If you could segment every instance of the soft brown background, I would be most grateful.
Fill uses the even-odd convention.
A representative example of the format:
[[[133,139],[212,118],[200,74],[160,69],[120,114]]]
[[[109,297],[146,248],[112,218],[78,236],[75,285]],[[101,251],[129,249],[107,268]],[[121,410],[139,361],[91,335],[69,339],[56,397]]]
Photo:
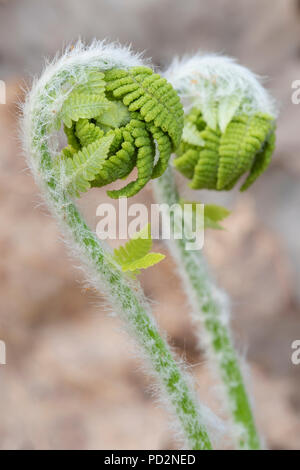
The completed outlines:
[[[300,259],[299,234],[300,177],[299,130],[300,106],[291,104],[291,82],[300,78],[300,2],[293,0],[84,0],[0,0],[0,78],[7,83],[7,105],[0,106],[0,336],[7,344],[7,366],[0,366],[0,449],[159,449],[177,446],[168,427],[167,413],[153,401],[150,384],[133,352],[132,345],[118,320],[108,315],[105,304],[82,286],[82,274],[68,254],[55,223],[40,204],[40,197],[22,157],[17,140],[17,100],[21,96],[20,83],[30,83],[32,74],[42,72],[43,56],[51,56],[64,45],[80,36],[86,40],[106,38],[132,44],[134,49],[146,52],[157,65],[165,65],[174,55],[201,50],[221,52],[232,55],[258,73],[269,77],[267,84],[282,106],[278,126],[278,146],[271,168],[247,194],[200,194],[203,201],[218,201],[234,210],[223,232],[207,232],[205,250],[219,282],[231,294],[236,343],[250,365],[257,420],[270,448],[296,449],[300,447],[300,367],[293,366],[290,359],[292,341],[300,338]],[[162,327],[168,331],[170,342],[181,356],[187,360],[198,384],[202,400],[219,413],[222,408],[214,396],[215,385],[203,354],[197,353],[192,329],[186,314],[187,307],[172,260],[165,261],[142,275],[142,283]],[[95,207],[106,198],[104,191],[93,190],[83,198],[81,204],[91,224],[96,224]],[[150,186],[134,200],[151,202]]]

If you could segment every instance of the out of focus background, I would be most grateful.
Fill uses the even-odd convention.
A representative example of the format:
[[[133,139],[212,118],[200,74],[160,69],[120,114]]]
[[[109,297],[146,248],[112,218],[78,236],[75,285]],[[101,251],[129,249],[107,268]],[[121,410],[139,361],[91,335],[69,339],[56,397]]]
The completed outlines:
[[[281,105],[277,150],[269,171],[245,194],[199,194],[204,202],[216,201],[234,211],[226,223],[226,232],[206,231],[205,251],[218,282],[231,294],[236,345],[248,360],[257,421],[270,449],[300,449],[300,367],[291,363],[291,343],[300,337],[300,136],[300,105],[291,104],[292,82],[300,78],[300,2],[295,0],[63,0],[1,0],[0,5],[0,78],[7,84],[7,104],[0,107],[0,337],[7,345],[7,365],[0,366],[0,449],[157,449],[176,448],[165,411],[153,398],[149,380],[141,368],[131,343],[118,319],[110,316],[104,301],[82,286],[83,275],[69,255],[56,225],[43,206],[37,189],[22,157],[18,138],[18,112],[16,103],[22,98],[22,87],[42,71],[45,56],[50,57],[80,37],[87,41],[106,38],[132,44],[134,50],[145,51],[157,66],[166,66],[173,56],[200,50],[230,55],[259,74],[267,77],[266,84]],[[222,405],[214,393],[217,386],[203,353],[197,352],[192,328],[187,315],[187,304],[170,256],[165,261],[147,271],[141,278],[146,294],[153,302],[154,313],[179,356],[186,359],[197,383],[202,400],[222,416]],[[79,202],[91,225],[96,226],[96,206],[106,199],[105,191],[93,190]],[[150,186],[132,201],[151,203],[152,195]],[[156,248],[165,251],[164,246],[158,242]]]

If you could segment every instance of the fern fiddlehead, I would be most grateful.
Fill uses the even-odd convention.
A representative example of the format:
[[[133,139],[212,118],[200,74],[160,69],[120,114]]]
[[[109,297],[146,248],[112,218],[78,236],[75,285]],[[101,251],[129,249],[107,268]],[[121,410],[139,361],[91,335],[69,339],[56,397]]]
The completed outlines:
[[[104,293],[114,309],[124,321],[130,333],[134,335],[141,351],[152,367],[168,403],[178,421],[188,447],[192,449],[211,449],[211,444],[190,381],[175,361],[167,344],[160,335],[149,306],[138,283],[125,274],[106,246],[101,242],[87,225],[71,197],[88,188],[100,179],[100,184],[110,179],[112,166],[120,178],[132,165],[128,156],[133,155],[140,172],[138,181],[124,191],[133,194],[153,174],[152,167],[157,177],[165,166],[170,147],[177,145],[181,131],[180,117],[181,113],[177,102],[165,80],[160,81],[147,69],[137,67],[143,66],[141,60],[126,49],[96,42],[86,49],[81,43],[48,66],[39,80],[35,82],[25,101],[22,124],[24,148],[32,171],[54,215],[65,230],[73,247],[86,266],[89,277],[95,288]],[[129,99],[129,90],[137,96],[141,89],[140,83],[158,99],[153,101],[146,92],[145,102],[135,103],[135,111],[129,111],[117,100],[112,99],[110,93],[118,89],[118,96]],[[68,147],[58,156],[58,140],[55,131],[59,126],[62,119],[69,142]],[[161,149],[162,161],[155,167],[152,161],[155,141]],[[167,105],[168,119],[164,120],[164,101]],[[140,262],[135,266],[125,266],[125,270],[139,268]],[[121,77],[117,87],[113,85],[116,76]],[[138,86],[131,81],[127,82],[128,77],[134,76]],[[164,87],[166,91],[165,97],[159,96]],[[174,115],[179,116],[178,121],[169,118]],[[110,92],[106,86],[110,82]],[[126,84],[121,86],[125,78]]]
[[[173,84],[189,104],[190,109],[186,109],[185,122],[182,140],[174,160],[174,165],[183,175],[192,180],[189,186],[193,189],[212,189],[220,191],[232,189],[241,177],[247,173],[248,175],[240,189],[244,191],[266,170],[275,147],[275,128],[276,108],[273,101],[260,84],[256,76],[250,73],[247,69],[236,64],[230,58],[213,56],[196,56],[185,61],[180,65],[175,61],[168,73],[174,80]]]
[[[249,173],[240,190],[246,190],[268,166],[275,146],[275,128],[276,108],[271,98],[251,72],[226,58],[215,56],[196,56],[181,62],[175,61],[170,67],[165,75],[179,93],[187,107],[182,140],[174,160],[174,166],[186,177],[191,180],[190,186],[194,189],[230,190],[243,174]],[[200,324],[198,333],[201,344],[205,344],[212,363],[216,365],[222,382],[233,424],[233,433],[238,447],[244,449],[259,449],[260,443],[243,377],[240,368],[238,356],[234,349],[229,322],[229,310],[227,297],[214,283],[200,252],[187,250],[188,240],[171,240],[170,247],[178,266],[192,309],[193,319],[196,325]],[[171,205],[180,201],[171,169],[154,183],[157,201]]]
[[[137,179],[118,190],[107,191],[111,198],[132,197],[145,186],[150,179],[159,177],[166,169],[172,152],[179,144],[183,125],[183,109],[177,94],[167,80],[156,74],[149,67],[137,66],[126,69],[114,68],[103,72],[91,69],[87,72],[86,83],[77,85],[70,81],[70,92],[62,106],[61,115],[68,144],[56,161],[57,174],[61,176],[61,185],[73,194],[85,191],[91,187],[101,187],[128,176],[136,166],[138,173]],[[79,176],[71,181],[68,177],[70,170]],[[86,173],[86,166],[94,169]],[[155,162],[156,152],[160,158]]]
[[[272,154],[275,148],[275,126],[273,117],[259,112],[252,115],[242,114],[234,116],[223,133],[218,125],[214,130],[205,121],[201,109],[194,108],[186,115],[186,122],[182,141],[177,152],[177,156],[174,160],[174,165],[183,175],[192,180],[189,186],[193,189],[199,189],[230,190],[245,173],[250,172],[240,190],[245,192],[266,169],[270,162]]]

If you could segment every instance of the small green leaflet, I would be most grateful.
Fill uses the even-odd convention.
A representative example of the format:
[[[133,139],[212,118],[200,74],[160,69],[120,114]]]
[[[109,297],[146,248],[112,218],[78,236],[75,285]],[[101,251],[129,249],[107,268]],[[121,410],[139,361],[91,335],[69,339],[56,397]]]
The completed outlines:
[[[159,253],[151,252],[150,251],[152,247],[151,230],[150,224],[148,224],[130,240],[123,246],[114,250],[114,258],[121,267],[123,271],[129,271],[135,274],[139,274],[139,269],[146,269],[158,263],[164,259],[165,255]]]
[[[113,140],[113,136],[111,135],[102,138],[89,145],[73,155],[73,158],[70,158],[71,152],[63,151],[61,155],[56,160],[55,165],[56,171],[60,174],[60,179],[66,191],[72,196],[79,196],[79,192],[86,192],[91,187],[90,182],[94,180],[101,169],[106,158]]]
[[[188,121],[185,124],[183,129],[182,140],[192,145],[200,146],[204,146],[205,142],[197,128],[196,125]]]
[[[219,104],[218,113],[218,120],[219,126],[222,132],[223,133],[224,133],[228,125],[236,113],[240,105],[242,100],[242,96],[238,95],[233,95],[231,96],[222,98],[222,99]]]
[[[100,116],[97,120],[97,124],[101,126],[102,125],[114,128],[120,127],[126,124],[130,121],[130,114],[128,110],[125,105],[121,102],[110,102],[107,108]]]
[[[224,228],[217,222],[219,222],[223,220],[229,216],[231,212],[227,209],[224,207],[212,204],[208,204],[210,205],[204,205],[204,222],[205,228],[222,229]]]
[[[69,97],[64,101],[61,112],[61,117],[65,125],[70,129],[72,125],[72,121],[77,121],[81,118],[91,119],[98,116],[103,112],[109,107],[110,103],[105,97],[104,95],[99,94],[77,93],[74,92],[69,95]]]
[[[224,207],[212,204],[204,204],[204,229],[209,229],[208,228],[221,230],[224,228],[218,223],[223,220],[229,216],[231,212]],[[196,211],[196,205],[201,203],[199,202],[192,202],[186,201],[182,199],[180,202],[181,205],[188,204],[192,204],[194,214]],[[198,227],[199,230],[203,228],[203,227]]]
[[[218,105],[216,101],[215,100],[215,94],[210,91],[205,98],[206,99],[203,98],[200,104],[201,104],[201,108],[204,120],[211,129],[216,130],[218,125]]]
[[[104,95],[105,91],[105,82],[104,77],[105,77],[104,73],[101,72],[97,70],[89,70],[86,77],[86,81],[85,82],[78,85],[77,86],[76,84],[74,89],[76,93],[96,94],[100,94]]]

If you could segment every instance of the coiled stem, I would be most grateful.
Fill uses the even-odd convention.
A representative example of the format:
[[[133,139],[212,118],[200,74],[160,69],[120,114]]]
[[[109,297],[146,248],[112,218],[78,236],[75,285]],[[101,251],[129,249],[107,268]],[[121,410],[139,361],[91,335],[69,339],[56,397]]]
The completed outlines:
[[[68,193],[57,178],[54,163],[58,141],[52,131],[57,115],[57,105],[61,106],[65,83],[75,79],[77,85],[86,84],[86,68],[93,67],[102,71],[122,67],[126,70],[131,67],[141,65],[140,60],[132,55],[128,50],[106,45],[102,43],[95,43],[88,49],[79,44],[60,59],[47,67],[39,81],[35,83],[26,100],[22,124],[25,151],[34,175],[41,188],[54,215],[67,234],[73,247],[87,267],[87,272],[95,287],[105,294],[113,309],[117,311],[136,340],[142,353],[150,364],[160,384],[169,406],[173,410],[185,438],[186,444],[190,449],[211,449],[211,444],[203,422],[198,403],[191,386],[189,377],[185,375],[175,361],[165,340],[161,337],[148,305],[138,283],[126,276],[114,262],[110,253],[86,224]]]

